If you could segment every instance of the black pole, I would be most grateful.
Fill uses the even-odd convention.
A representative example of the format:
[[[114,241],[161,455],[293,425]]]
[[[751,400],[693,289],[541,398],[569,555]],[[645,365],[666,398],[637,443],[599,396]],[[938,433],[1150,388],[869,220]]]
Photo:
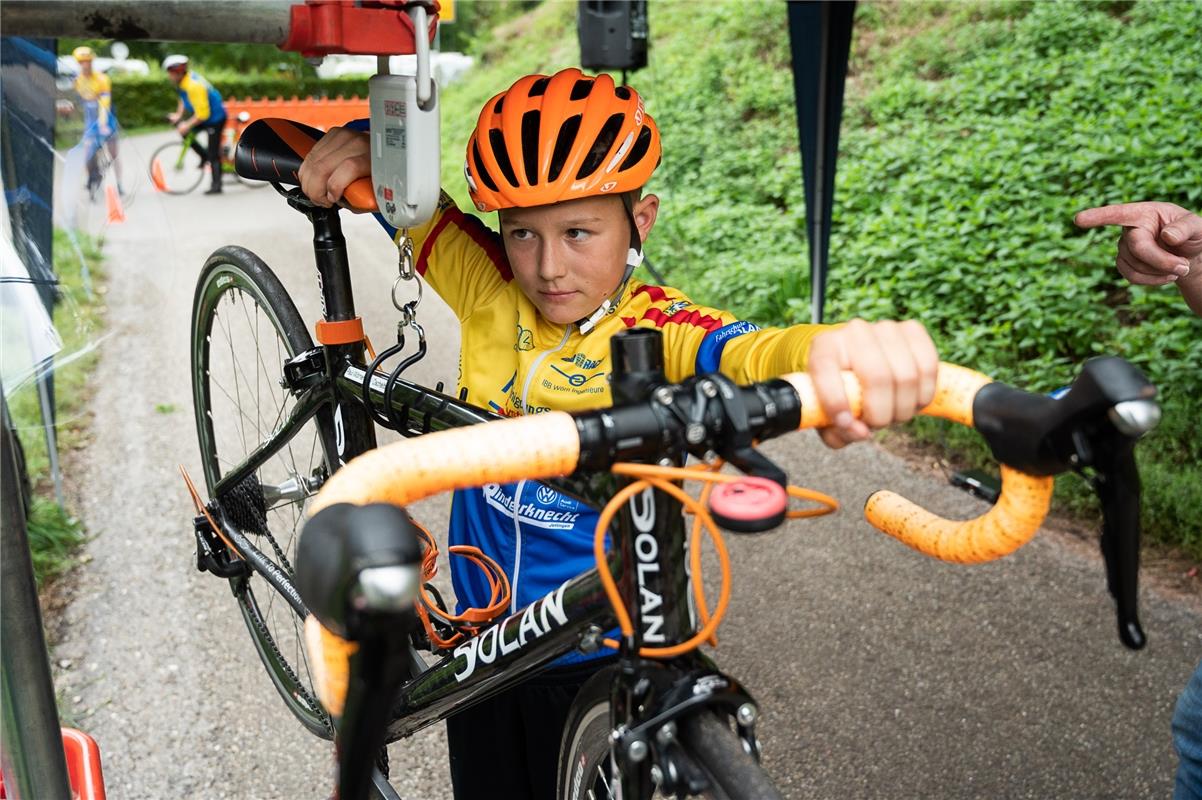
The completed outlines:
[[[836,160],[845,81],[855,6],[854,2],[814,2],[810,0],[796,0],[788,3],[788,20],[793,66],[796,110],[806,198],[806,223],[810,260],[812,322],[823,320]]]
[[[3,705],[0,744],[7,797],[23,800],[70,800],[71,794],[28,540],[24,507],[17,470],[16,450],[6,402],[0,388],[0,415],[2,422],[0,449],[0,689],[0,701]]]

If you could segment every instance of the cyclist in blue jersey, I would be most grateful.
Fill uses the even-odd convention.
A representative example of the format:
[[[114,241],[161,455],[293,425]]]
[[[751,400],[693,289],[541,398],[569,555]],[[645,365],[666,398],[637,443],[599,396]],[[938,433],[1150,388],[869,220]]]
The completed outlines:
[[[178,89],[179,103],[176,111],[168,116],[182,137],[195,128],[207,133],[207,153],[194,139],[192,147],[202,159],[202,163],[210,164],[211,186],[205,194],[218,194],[222,192],[221,148],[223,131],[227,116],[220,93],[199,74],[189,69],[188,57],[182,55],[170,55],[164,59],[162,66]]]

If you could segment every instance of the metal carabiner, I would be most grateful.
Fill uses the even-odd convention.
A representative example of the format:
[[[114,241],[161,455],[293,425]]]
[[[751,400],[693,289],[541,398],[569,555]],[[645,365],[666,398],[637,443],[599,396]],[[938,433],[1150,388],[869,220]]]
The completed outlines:
[[[409,234],[407,229],[400,230],[401,241],[398,248],[398,254],[399,258],[398,269],[400,277],[406,280],[411,280],[415,278],[416,274],[413,257],[413,241]]]
[[[426,6],[419,2],[409,6],[406,10],[410,17],[413,25],[416,65],[417,98],[419,106],[427,110],[434,91],[431,67],[428,15]]]

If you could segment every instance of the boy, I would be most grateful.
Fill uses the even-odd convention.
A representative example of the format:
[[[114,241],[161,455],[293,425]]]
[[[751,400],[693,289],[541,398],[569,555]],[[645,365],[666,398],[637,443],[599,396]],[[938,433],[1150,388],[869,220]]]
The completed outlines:
[[[929,336],[919,323],[853,321],[839,327],[802,325],[787,329],[761,329],[724,311],[699,306],[674,289],[647,285],[632,277],[659,211],[659,198],[640,191],[660,160],[659,133],[637,93],[604,75],[593,78],[568,68],[552,76],[528,75],[486,104],[467,146],[465,174],[478,211],[499,211],[500,235],[489,230],[477,217],[463,214],[444,193],[432,221],[412,230],[417,269],[453,309],[461,324],[461,384],[472,402],[507,415],[608,406],[609,337],[630,326],[655,327],[663,331],[667,378],[676,382],[697,372],[721,371],[742,383],[809,368],[823,406],[838,424],[819,433],[832,448],[868,437],[871,428],[907,419],[932,399],[938,357]],[[455,797],[553,798],[559,740],[571,699],[597,664],[577,655],[566,657],[541,676],[447,720]],[[522,483],[456,492],[448,542],[477,545],[508,570],[515,611],[592,564],[591,542],[596,513]],[[369,144],[362,133],[335,128],[315,146],[299,171],[302,188],[316,202],[332,206],[352,180],[370,174]],[[487,605],[488,589],[478,575],[452,564],[454,588],[461,607]],[[851,368],[865,386],[863,421],[851,419],[839,372]]]

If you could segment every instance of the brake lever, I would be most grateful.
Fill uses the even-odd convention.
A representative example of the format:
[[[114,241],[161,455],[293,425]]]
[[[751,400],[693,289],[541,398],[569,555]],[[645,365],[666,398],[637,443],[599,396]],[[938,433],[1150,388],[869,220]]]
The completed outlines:
[[[1097,493],[1103,509],[1102,553],[1105,561],[1108,589],[1115,600],[1120,639],[1129,649],[1142,649],[1146,640],[1138,619],[1137,600],[1140,530],[1139,522],[1140,486],[1134,455],[1134,444],[1158,423],[1160,414],[1155,388],[1133,365],[1119,358],[1105,357],[1090,360],[1066,393],[1055,398],[1026,394],[998,384],[984,387],[974,401],[974,423],[1000,462],[1034,475],[1054,475],[1072,469],[1083,475]]]
[[[1138,619],[1138,576],[1140,552],[1140,484],[1133,451],[1134,442],[1130,442],[1123,453],[1114,453],[1110,459],[1094,461],[1099,472],[1090,480],[1102,504],[1103,524],[1100,543],[1105,562],[1108,590],[1114,599],[1120,640],[1128,649],[1137,650],[1145,646],[1146,638]]]
[[[1150,399],[1137,399],[1117,403],[1108,410],[1106,427],[1089,438],[1079,431],[1074,437],[1079,463],[1093,467],[1095,473],[1089,479],[1102,505],[1103,525],[1100,543],[1105,563],[1108,589],[1115,601],[1120,640],[1130,649],[1139,650],[1146,644],[1146,638],[1138,619],[1138,575],[1140,552],[1140,482],[1134,452],[1135,443],[1159,422],[1160,408]]]

